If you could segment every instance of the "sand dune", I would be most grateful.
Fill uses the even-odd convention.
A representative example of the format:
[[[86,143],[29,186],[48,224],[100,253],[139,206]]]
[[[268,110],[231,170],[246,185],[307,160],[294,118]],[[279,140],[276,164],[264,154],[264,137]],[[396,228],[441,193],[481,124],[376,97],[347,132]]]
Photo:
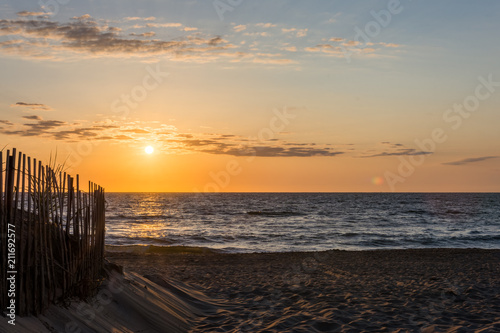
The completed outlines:
[[[135,273],[125,272],[123,276],[115,275],[104,284],[94,300],[88,303],[74,301],[66,308],[62,306],[51,306],[46,313],[38,318],[33,317],[17,318],[15,326],[9,325],[4,319],[0,323],[0,332],[90,332],[168,332],[177,333],[186,332],[192,325],[195,318],[200,315],[214,314],[218,308],[203,295],[192,288],[187,288],[180,283],[178,285],[173,282],[168,284],[168,288],[164,288]],[[165,281],[161,282],[166,285]]]

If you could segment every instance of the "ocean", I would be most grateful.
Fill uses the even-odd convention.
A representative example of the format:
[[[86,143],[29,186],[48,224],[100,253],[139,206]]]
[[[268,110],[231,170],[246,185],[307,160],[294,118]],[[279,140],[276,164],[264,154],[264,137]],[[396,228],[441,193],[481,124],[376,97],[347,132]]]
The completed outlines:
[[[500,194],[496,193],[215,193],[205,194],[183,193],[106,193],[106,244],[115,246],[140,245],[201,247],[226,252],[274,252],[297,251],[393,249],[422,248],[500,248]]]

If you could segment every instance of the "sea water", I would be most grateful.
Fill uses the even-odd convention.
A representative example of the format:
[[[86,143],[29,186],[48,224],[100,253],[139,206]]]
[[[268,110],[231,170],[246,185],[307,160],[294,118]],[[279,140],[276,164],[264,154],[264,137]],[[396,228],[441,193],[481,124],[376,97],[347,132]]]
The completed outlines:
[[[350,250],[421,248],[500,248],[500,194],[496,193],[218,193],[202,194],[180,193],[106,193],[106,245],[141,245],[202,247],[228,252],[262,252],[311,251],[335,249]]]

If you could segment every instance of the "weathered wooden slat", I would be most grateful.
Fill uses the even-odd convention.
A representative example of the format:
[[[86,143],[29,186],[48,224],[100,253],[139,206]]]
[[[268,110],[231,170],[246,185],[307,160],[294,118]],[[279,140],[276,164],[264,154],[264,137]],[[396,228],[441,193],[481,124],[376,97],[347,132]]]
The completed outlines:
[[[12,151],[12,155],[9,155],[9,151],[7,152],[6,175],[6,185],[5,194],[6,200],[5,211],[6,223],[4,231],[7,237],[8,227],[8,223],[15,224],[13,213],[14,207],[14,188],[15,170],[15,166],[16,150],[15,147]],[[7,294],[3,295],[4,300],[4,304],[7,303]],[[7,254],[7,251],[4,253]],[[4,244],[6,245],[6,241]],[[8,289],[6,286],[6,290]]]
[[[3,203],[4,205],[3,198],[3,175],[4,171],[3,166],[3,151],[0,151],[0,257],[0,263],[1,267],[6,267],[5,263],[6,257],[6,245],[4,237],[5,223],[6,222],[4,214]],[[0,305],[3,310],[5,303],[4,305],[3,295],[7,294],[4,288],[5,284],[0,281]],[[6,278],[4,269],[0,269],[0,280],[4,282]]]
[[[34,237],[33,236],[34,232],[33,227],[33,219],[32,194],[33,196],[32,187],[34,190],[34,176],[31,175],[31,159],[28,155],[27,161],[28,173],[28,187],[27,210],[27,225],[28,235],[26,247],[27,256],[26,265],[26,272],[25,276],[26,294],[35,296],[34,287],[34,280],[33,276],[34,272],[32,268],[33,266]],[[35,302],[34,298],[28,296],[26,301],[27,305],[27,313],[34,313],[34,306]]]
[[[38,161],[38,185],[39,189],[37,193],[38,201],[37,200],[38,210],[38,222],[37,220],[39,234],[38,232],[39,243],[38,252],[39,252],[40,278],[40,313],[44,309],[47,303],[46,294],[46,282],[47,278],[46,255],[45,248],[46,250],[46,239],[44,236],[44,222],[45,208],[44,206],[45,202],[43,194],[45,190],[44,181],[42,170],[43,170],[41,161]]]
[[[39,209],[38,203],[39,199],[38,197],[38,193],[40,189],[38,178],[37,167],[37,160],[33,158],[33,189],[32,194],[33,214],[32,218],[33,224],[33,264],[34,270],[32,278],[33,284],[33,298],[34,296],[33,305],[33,313],[37,315],[40,311],[40,280],[40,260],[39,241],[40,243],[39,232],[40,224],[38,219],[39,213],[38,209]]]
[[[48,256],[47,254],[49,265],[48,264],[49,290],[50,288],[49,297],[50,302],[55,300],[56,292],[57,288],[55,278],[55,262],[53,252],[53,232],[55,225],[51,222],[54,221],[54,210],[55,198],[53,197],[54,191],[53,193],[52,171],[49,166],[45,166],[46,191],[48,206],[49,210],[46,215],[46,222],[45,227],[47,239],[47,246]]]
[[[19,252],[19,265],[18,269],[19,277],[19,310],[22,314],[26,312],[26,303],[25,282],[24,284],[25,276],[25,272],[24,274],[26,264],[24,259],[25,257],[25,251],[27,243],[28,235],[26,232],[25,223],[25,190],[26,182],[25,184],[26,172],[26,155],[22,154],[22,175],[21,194],[20,217],[21,224],[19,229],[20,235],[20,240],[19,244],[21,248]],[[18,169],[18,173],[20,172]]]
[[[4,216],[3,215],[3,175],[3,151],[0,151],[0,215],[1,213],[0,217]]]

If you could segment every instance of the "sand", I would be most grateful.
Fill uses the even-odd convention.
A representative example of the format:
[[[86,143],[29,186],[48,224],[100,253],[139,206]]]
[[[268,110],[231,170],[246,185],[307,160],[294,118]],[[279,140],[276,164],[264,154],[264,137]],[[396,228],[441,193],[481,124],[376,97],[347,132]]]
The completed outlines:
[[[442,332],[500,332],[500,250],[442,249],[419,250],[333,251],[310,253],[240,254],[195,253],[191,254],[155,254],[109,253],[110,259],[152,279],[172,279],[196,287],[212,299],[227,306],[215,314],[198,318],[191,332],[357,332],[361,331]]]
[[[102,287],[108,292],[98,305],[93,319],[85,315],[85,307],[75,301],[68,309],[53,307],[41,319],[25,318],[32,332],[64,332],[68,322],[74,322],[84,332],[367,332],[500,332],[500,250],[450,249],[354,251],[332,251],[311,253],[225,254],[192,250],[189,254],[176,249],[174,254],[163,251],[139,251],[135,253],[107,252],[107,259],[125,267],[125,273],[118,292],[111,292],[108,285]],[[6,326],[0,323],[0,332]],[[20,330],[11,332],[28,332]]]
[[[161,287],[137,274],[125,271],[123,275],[113,274],[102,286],[94,299],[88,302],[75,300],[65,305],[51,306],[45,313],[37,318],[33,317],[17,317],[14,326],[8,324],[6,319],[0,321],[0,332],[30,332],[64,332],[68,333],[117,332],[167,332],[178,333],[187,332],[192,327],[195,318],[215,313],[219,309],[219,305],[212,304],[209,299],[191,288],[187,288],[181,283],[170,283],[169,288]]]

